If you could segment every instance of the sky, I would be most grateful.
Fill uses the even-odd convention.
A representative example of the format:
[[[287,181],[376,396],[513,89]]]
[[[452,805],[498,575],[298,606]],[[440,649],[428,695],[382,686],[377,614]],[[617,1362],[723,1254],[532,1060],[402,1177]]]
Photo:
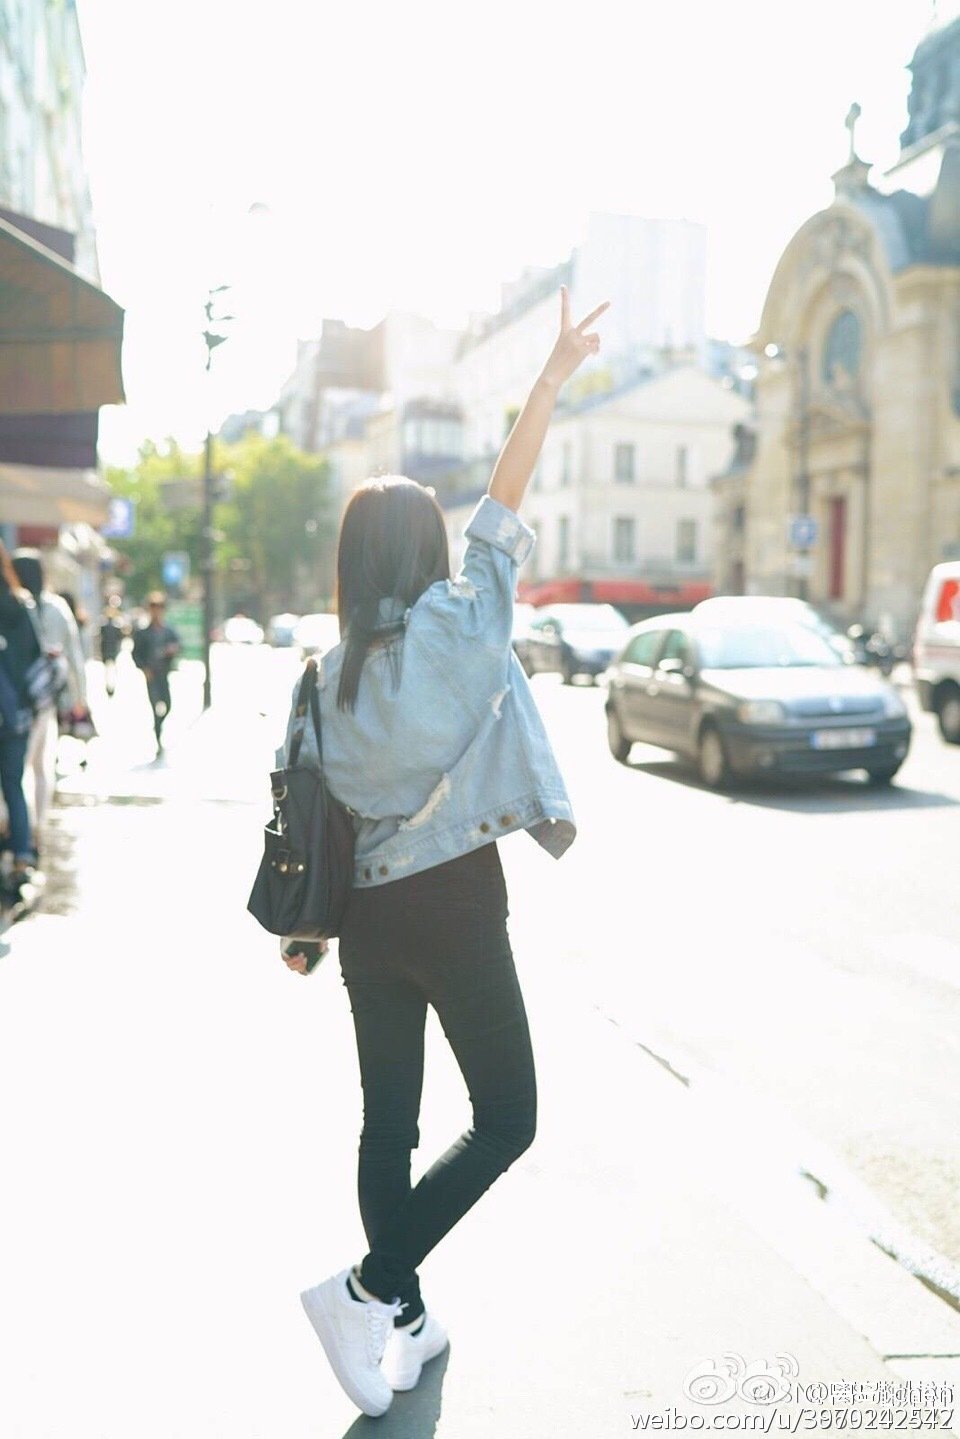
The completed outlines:
[[[957,12],[956,0],[805,0],[661,0],[589,0],[487,0],[470,6],[445,0],[238,3],[234,0],[167,0],[163,6],[130,5],[130,0],[77,0],[87,64],[85,139],[104,288],[127,309],[124,363],[128,405],[101,411],[101,455],[109,463],[129,463],[142,439],[173,436],[191,445],[229,412],[270,406],[293,364],[297,339],[315,336],[323,315],[372,326],[389,310],[411,310],[456,327],[472,312],[497,309],[500,284],[528,266],[557,264],[576,245],[590,211],[690,218],[708,227],[708,333],[741,342],[755,330],[776,260],[795,229],[833,198],[832,173],[847,160],[846,114],[854,99],[862,106],[856,148],[880,176],[896,159],[906,118],[909,61],[938,7],[941,21]],[[203,303],[209,287],[229,282],[230,341],[217,350],[209,380],[203,370]]]

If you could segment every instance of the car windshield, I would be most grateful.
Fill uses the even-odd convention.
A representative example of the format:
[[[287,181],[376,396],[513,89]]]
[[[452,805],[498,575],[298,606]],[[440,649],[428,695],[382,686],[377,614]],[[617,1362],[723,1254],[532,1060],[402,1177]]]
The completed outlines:
[[[627,621],[616,609],[608,605],[583,604],[558,607],[554,612],[564,629],[582,632],[620,632],[629,628]]]
[[[777,625],[769,624],[732,626],[706,625],[696,631],[703,669],[781,668],[794,667],[840,667],[843,662],[837,651],[814,630],[802,624]]]

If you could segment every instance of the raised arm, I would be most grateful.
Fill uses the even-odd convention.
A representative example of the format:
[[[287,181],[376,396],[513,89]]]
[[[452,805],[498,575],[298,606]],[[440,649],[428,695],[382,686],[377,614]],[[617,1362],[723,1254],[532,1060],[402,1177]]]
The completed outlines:
[[[569,296],[566,286],[560,286],[561,312],[560,333],[553,349],[509,435],[494,468],[488,490],[491,497],[511,509],[518,510],[540,453],[560,388],[572,375],[587,356],[599,352],[599,335],[588,328],[609,306],[609,301],[601,304],[576,326],[571,323],[569,313]]]

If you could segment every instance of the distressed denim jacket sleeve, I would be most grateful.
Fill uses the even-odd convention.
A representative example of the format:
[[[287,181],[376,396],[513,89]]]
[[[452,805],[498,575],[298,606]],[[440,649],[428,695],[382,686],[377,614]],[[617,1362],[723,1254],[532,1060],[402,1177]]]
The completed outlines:
[[[509,652],[513,626],[513,610],[518,568],[528,557],[535,542],[535,534],[513,511],[486,494],[480,501],[465,530],[466,547],[459,573],[446,584],[433,586],[426,596],[437,619],[451,641],[473,640],[490,656],[504,656]]]

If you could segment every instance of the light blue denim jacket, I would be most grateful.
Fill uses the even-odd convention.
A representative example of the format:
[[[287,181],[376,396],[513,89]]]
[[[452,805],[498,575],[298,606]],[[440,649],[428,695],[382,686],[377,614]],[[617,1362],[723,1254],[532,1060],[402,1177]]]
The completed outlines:
[[[336,699],[345,646],[342,642],[324,657],[320,672],[320,698],[325,774],[330,791],[356,814],[356,887],[370,887],[399,879],[455,858],[511,832],[525,828],[553,857],[560,857],[574,840],[576,829],[570,802],[526,676],[511,647],[517,569],[531,551],[535,535],[512,510],[484,495],[466,528],[467,544],[461,571],[453,580],[436,582],[406,612],[398,600],[380,601],[381,623],[406,622],[399,642],[372,650],[363,667],[355,711],[338,710]],[[318,763],[312,726],[307,724],[300,762]],[[295,717],[292,710],[285,741],[288,747]]]

